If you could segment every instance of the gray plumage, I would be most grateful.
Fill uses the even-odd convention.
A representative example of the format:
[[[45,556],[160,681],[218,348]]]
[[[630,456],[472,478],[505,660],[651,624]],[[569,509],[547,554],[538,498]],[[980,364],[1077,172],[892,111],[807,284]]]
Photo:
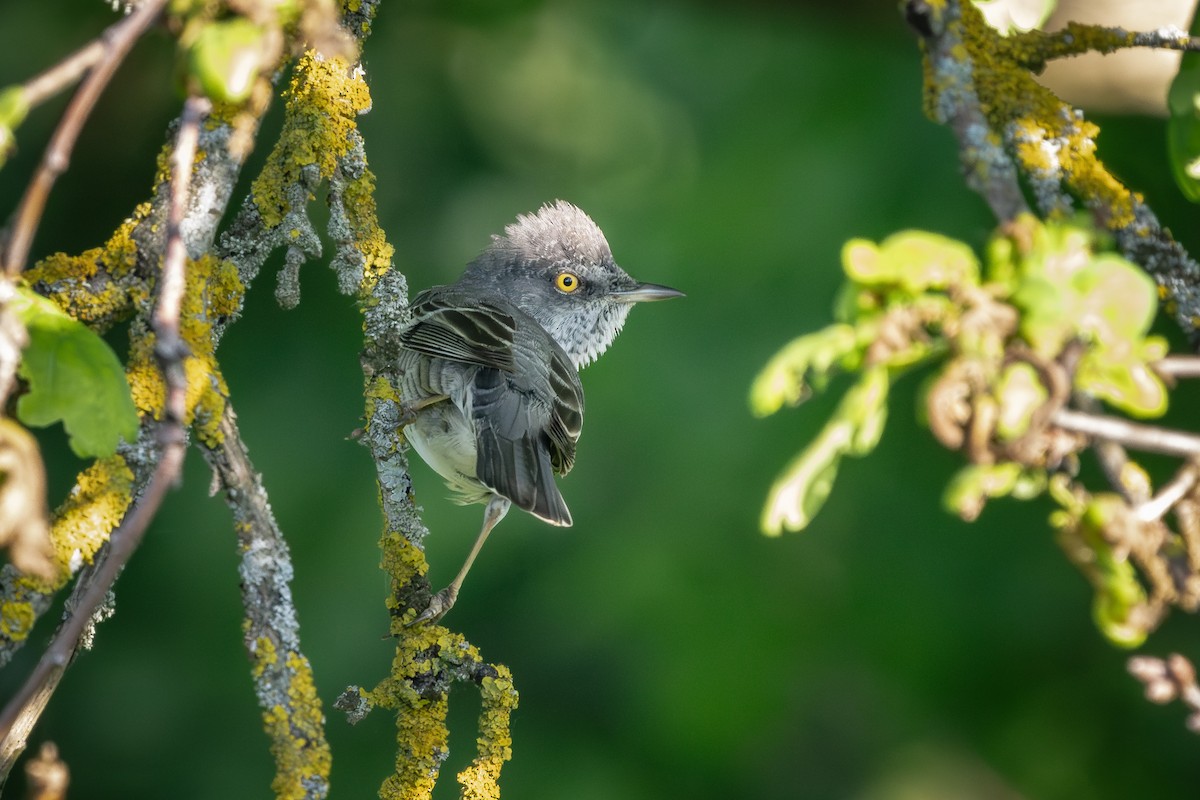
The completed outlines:
[[[457,283],[425,289],[411,301],[412,322],[401,332],[401,396],[412,417],[404,433],[409,442],[464,503],[489,502],[483,533],[450,593],[449,603],[487,532],[507,510],[509,501],[551,524],[569,526],[573,520],[554,479],[572,469],[583,420],[584,397],[577,371],[602,355],[622,328],[633,303],[681,295],[674,289],[635,281],[616,264],[603,233],[582,210],[559,200],[530,215],[523,215],[467,266]]]

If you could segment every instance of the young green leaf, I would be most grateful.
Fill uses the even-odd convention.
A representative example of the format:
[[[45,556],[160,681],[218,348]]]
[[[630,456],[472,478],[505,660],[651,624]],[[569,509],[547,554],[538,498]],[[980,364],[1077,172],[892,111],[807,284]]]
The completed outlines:
[[[29,391],[17,401],[17,415],[26,425],[40,427],[62,421],[68,434],[70,447],[80,457],[105,457],[114,453],[120,439],[132,441],[136,438],[139,422],[122,365],[114,353],[100,337],[49,300],[23,287],[11,302],[11,308],[28,330],[29,338],[18,372],[29,384]]]
[[[1168,98],[1169,118],[1167,128],[1169,161],[1177,184],[1184,195],[1192,202],[1200,202],[1200,104],[1200,54],[1188,52],[1183,55],[1178,72],[1169,89]],[[1196,35],[1200,24],[1199,14],[1192,26],[1192,35]]]

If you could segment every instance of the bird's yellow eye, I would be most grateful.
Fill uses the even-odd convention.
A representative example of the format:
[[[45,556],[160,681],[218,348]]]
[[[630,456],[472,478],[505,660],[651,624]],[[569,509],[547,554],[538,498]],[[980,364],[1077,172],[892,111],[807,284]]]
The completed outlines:
[[[554,283],[557,289],[565,293],[569,294],[577,291],[581,283],[577,275],[570,272],[561,272],[555,278]]]

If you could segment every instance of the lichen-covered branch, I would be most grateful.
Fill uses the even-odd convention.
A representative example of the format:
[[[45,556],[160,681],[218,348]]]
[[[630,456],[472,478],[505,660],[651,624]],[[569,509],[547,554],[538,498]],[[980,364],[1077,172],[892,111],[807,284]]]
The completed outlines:
[[[239,432],[233,408],[227,403],[220,421],[220,440],[218,446],[201,448],[219,481],[233,515],[241,557],[239,569],[245,613],[244,643],[252,664],[251,672],[277,768],[272,788],[277,797],[316,800],[328,796],[331,755],[324,733],[324,714],[316,692],[310,663],[300,650],[299,625],[290,587],[293,571],[288,546],[277,524],[260,476],[255,472]]]
[[[387,531],[382,540],[384,568],[394,577],[388,605],[399,641],[391,676],[373,692],[350,691],[337,706],[354,708],[360,716],[376,704],[400,710],[396,774],[384,786],[388,796],[428,797],[446,752],[445,711],[450,684],[465,680],[479,685],[484,696],[479,752],[471,767],[460,776],[466,797],[494,797],[501,764],[511,756],[507,719],[517,700],[506,668],[486,664],[466,640],[442,628],[406,629],[400,621],[428,603],[429,588],[421,545],[427,532],[415,508],[399,429],[400,409],[393,366],[397,359],[397,334],[406,319],[407,286],[402,275],[391,267],[393,251],[376,219],[373,184],[356,118],[369,109],[371,100],[360,66],[308,52],[297,65],[287,91],[284,130],[240,212],[221,240],[219,253],[236,265],[244,283],[254,278],[273,249],[285,248],[285,265],[278,278],[277,298],[287,307],[299,302],[298,272],[302,263],[321,254],[321,243],[306,210],[320,185],[329,182],[331,216],[328,233],[336,251],[331,262],[342,292],[358,294],[364,313],[367,423],[362,439],[375,458]],[[363,31],[369,26],[369,13],[361,21]]]
[[[102,606],[119,574],[135,550],[168,490],[176,483],[181,472],[186,442],[184,428],[186,377],[183,368],[184,348],[180,335],[180,309],[183,292],[185,252],[181,232],[201,120],[208,110],[208,101],[192,97],[186,102],[174,148],[167,217],[165,250],[151,324],[157,345],[153,353],[164,387],[161,423],[155,429],[157,447],[160,451],[150,480],[131,510],[108,540],[107,552],[28,679],[0,713],[0,748],[6,759],[0,766],[6,776],[16,756],[24,749],[25,737],[60,679],[98,609]]]
[[[1138,47],[1184,51],[1200,51],[1200,40],[1173,26],[1142,32],[1129,31],[1119,27],[1110,27],[1069,22],[1061,29],[1054,31],[1029,30],[1008,36],[1018,64],[1034,72],[1040,72],[1048,61],[1093,52],[1108,54],[1124,49]]]
[[[1048,218],[1063,217],[1079,201],[1112,233],[1125,254],[1156,279],[1179,326],[1196,341],[1200,335],[1200,265],[1167,233],[1140,195],[1124,186],[1095,155],[1099,128],[1036,81],[1032,74],[1046,59],[1064,56],[1078,48],[1108,50],[1126,46],[1194,47],[1183,33],[1171,30],[1141,34],[1077,27],[1074,35],[1030,34],[1006,38],[989,27],[973,3],[962,0],[946,0],[938,3],[910,0],[905,5],[906,16],[920,36],[925,53],[926,112],[936,121],[952,126],[959,139],[959,152],[971,187],[983,195],[1001,223],[1009,220],[1024,204],[1016,174],[1026,177],[1039,210]]]

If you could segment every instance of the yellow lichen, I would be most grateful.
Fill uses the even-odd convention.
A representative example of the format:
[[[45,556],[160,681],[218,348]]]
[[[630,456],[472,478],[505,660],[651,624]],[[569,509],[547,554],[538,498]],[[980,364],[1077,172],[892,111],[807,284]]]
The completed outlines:
[[[462,800],[497,800],[500,796],[498,780],[503,764],[512,758],[512,742],[510,726],[511,713],[518,705],[518,695],[514,687],[509,669],[498,664],[496,677],[485,677],[480,684],[482,705],[479,722],[479,736],[477,740],[477,756],[468,767],[458,774],[457,779],[462,788]]]
[[[261,678],[267,669],[274,666],[278,661],[278,655],[274,642],[267,636],[257,636],[254,642],[252,676],[256,679]],[[244,620],[245,624],[249,627],[250,621]]]
[[[289,651],[286,657],[288,706],[277,704],[263,711],[264,727],[271,741],[271,751],[276,763],[276,774],[272,782],[272,789],[277,800],[297,800],[308,796],[307,786],[315,779],[328,780],[331,764],[331,754],[323,732],[325,719],[315,687],[310,664],[302,655]],[[260,637],[257,643],[260,648],[267,647],[258,661],[260,665],[276,665],[278,655],[266,639]]]
[[[0,604],[0,635],[11,641],[22,641],[26,639],[36,619],[36,614],[30,602],[21,600],[11,600]]]
[[[98,460],[81,472],[67,499],[56,512],[50,535],[56,562],[65,567],[78,557],[84,563],[91,563],[97,551],[106,542],[111,531],[120,524],[132,500],[133,473],[120,455]],[[64,568],[60,584],[51,588],[58,589],[70,574]]]
[[[386,235],[378,224],[374,194],[374,176],[369,169],[364,169],[361,177],[348,183],[343,193],[343,201],[354,239],[354,245],[364,257],[364,271],[360,294],[365,297],[370,295],[382,275],[390,268],[395,249],[386,239]]]
[[[133,474],[120,456],[115,455],[94,462],[78,475],[76,483],[61,506],[56,510],[50,531],[52,558],[56,567],[56,576],[49,580],[26,574],[17,577],[0,611],[0,636],[12,641],[20,641],[26,638],[37,617],[33,604],[34,598],[52,594],[62,588],[79,567],[92,562],[98,550],[108,539],[110,534],[121,522],[132,500]]]
[[[219,424],[228,390],[215,358],[215,343],[212,328],[215,321],[231,316],[239,310],[244,287],[233,264],[209,254],[197,260],[188,262],[186,270],[187,279],[180,313],[180,334],[189,351],[183,363],[186,379],[185,424],[195,424],[197,436],[209,447],[220,445]],[[165,390],[162,374],[154,356],[155,335],[151,332],[135,337],[130,353],[128,376],[134,402],[141,413],[157,419],[162,419]]]
[[[419,575],[425,575],[428,570],[428,564],[423,551],[403,536],[394,532],[388,532],[381,538],[381,569],[388,574],[396,585],[406,585]]]
[[[77,256],[56,253],[40,261],[24,275],[26,279],[37,291],[53,300],[76,319],[102,329],[130,315],[144,295],[139,293],[134,282],[126,280],[135,270],[137,262],[137,245],[132,236],[134,230],[150,214],[150,203],[143,203],[136,208],[133,214],[117,229],[104,246],[90,249]]]
[[[387,779],[380,791],[380,798],[428,799],[432,791],[440,765],[447,751],[448,731],[446,727],[447,697],[445,693],[426,698],[416,692],[411,682],[415,677],[427,675],[437,666],[433,655],[440,650],[445,629],[437,626],[424,626],[416,629],[407,629],[399,638],[389,678],[365,695],[373,706],[398,709],[396,773]]]
[[[1013,154],[1022,172],[1046,176],[1057,170],[1066,189],[1087,201],[1110,230],[1126,229],[1135,222],[1135,208],[1141,199],[1117,180],[1095,156],[1097,126],[1078,118],[1072,109],[1035,80],[1031,71],[1053,57],[1090,50],[1108,52],[1132,44],[1131,34],[1086,26],[1073,26],[1072,38],[1052,37],[1039,33],[1006,37],[989,27],[974,3],[957,3],[960,15],[952,32],[961,44],[951,49],[951,57],[970,68],[970,88],[975,92],[992,132],[1006,132],[1015,145]],[[946,93],[963,89],[961,70],[936,70],[927,57],[925,61],[926,111],[932,118],[943,122],[941,100]],[[987,170],[986,161],[981,159],[977,170]]]
[[[310,50],[297,63],[287,92],[285,126],[262,171],[252,184],[252,195],[267,229],[276,228],[292,208],[286,196],[287,188],[300,183],[301,170],[315,165],[320,179],[328,179],[351,145],[350,134],[357,126],[357,116],[370,108],[370,94],[362,74],[341,57],[326,58]]]

